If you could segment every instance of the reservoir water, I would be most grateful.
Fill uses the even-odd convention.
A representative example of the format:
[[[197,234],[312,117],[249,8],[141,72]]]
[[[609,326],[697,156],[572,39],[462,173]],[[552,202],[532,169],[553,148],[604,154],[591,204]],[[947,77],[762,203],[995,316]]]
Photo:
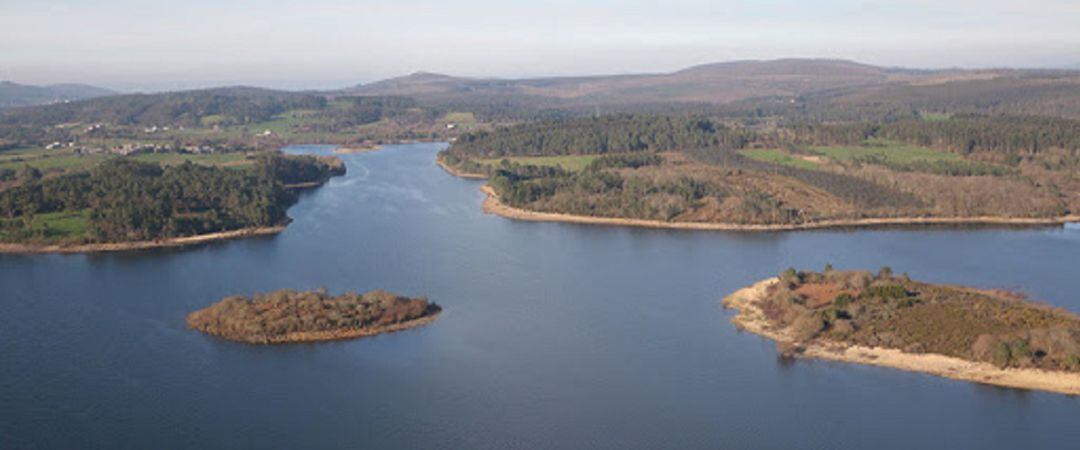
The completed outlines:
[[[891,268],[925,281],[1017,289],[1052,304],[1080,313],[1080,228],[1031,229],[840,230],[769,233],[691,232],[513,221],[482,213],[481,182],[452,178],[432,163],[441,144],[388,146],[379,152],[343,156],[349,173],[305,194],[289,213],[296,220],[279,236],[214,243],[193,248],[92,255],[0,255],[0,448],[469,448],[948,448],[959,449],[1080,448],[1080,398],[987,386],[895,370],[818,361],[782,361],[769,341],[735,330],[718,301],[726,294],[789,267]],[[425,295],[446,309],[430,326],[367,339],[269,347],[230,343],[186,329],[184,315],[230,294],[324,286],[334,293],[382,288],[408,295]],[[299,146],[290,152],[329,152],[329,147]]]

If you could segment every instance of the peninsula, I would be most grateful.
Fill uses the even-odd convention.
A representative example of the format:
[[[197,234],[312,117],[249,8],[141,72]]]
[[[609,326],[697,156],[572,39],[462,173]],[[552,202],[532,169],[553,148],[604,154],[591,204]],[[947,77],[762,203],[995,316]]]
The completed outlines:
[[[465,134],[437,156],[437,163],[452,175],[489,180],[487,211],[514,219],[664,228],[751,231],[906,225],[982,225],[1027,226],[1055,225],[1080,220],[1080,180],[1069,162],[1080,151],[1071,122],[1047,119],[968,116],[937,122],[914,120],[877,126],[846,124],[750,126],[718,118],[638,114],[537,122]],[[1027,139],[1023,133],[1007,134],[1008,129],[1062,137],[1048,140]],[[1006,135],[1016,144],[1004,145]]]
[[[13,186],[0,192],[0,253],[62,253],[116,251],[191,245],[209,241],[279,233],[291,220],[285,211],[298,200],[295,190],[323,185],[330,177],[345,174],[346,168],[338,157],[281,154],[277,152],[261,152],[230,166],[197,164],[189,161],[171,164],[142,161],[128,157],[117,157],[90,169],[47,177],[26,175]]]
[[[1080,395],[1080,317],[1067,311],[1031,302],[1017,293],[921,283],[904,276],[894,276],[887,267],[875,275],[864,271],[836,271],[828,268],[822,273],[788,270],[778,277],[765,280],[735,292],[722,301],[725,306],[739,311],[732,321],[740,328],[774,340],[783,355],[875,365],[994,385]]]
[[[189,314],[186,321],[190,328],[230,340],[253,344],[275,344],[349,339],[403,330],[430,323],[441,311],[441,307],[423,298],[409,298],[380,290],[372,291],[365,294],[348,293],[334,297],[323,290],[300,292],[286,289],[252,296],[230,296],[208,307]]]

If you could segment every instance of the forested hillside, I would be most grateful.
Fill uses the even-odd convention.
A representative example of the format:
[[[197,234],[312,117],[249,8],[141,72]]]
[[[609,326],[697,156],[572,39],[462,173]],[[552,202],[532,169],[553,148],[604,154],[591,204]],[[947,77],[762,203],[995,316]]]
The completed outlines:
[[[758,125],[692,116],[639,116],[627,115],[541,122],[465,135],[439,156],[443,163],[463,172],[486,174],[501,200],[508,205],[535,211],[679,222],[762,224],[793,224],[874,218],[940,217],[1053,218],[1080,210],[1080,184],[1076,120],[1017,116],[960,116],[881,123]]]
[[[286,188],[291,183],[320,182],[342,171],[341,167],[310,156],[287,156],[271,154],[262,157],[254,167],[236,169],[204,166],[188,163],[168,167],[121,158],[111,160],[89,171],[47,179],[28,179],[19,185],[0,192],[0,242],[81,244],[86,243],[144,241],[240,229],[276,226],[287,222],[286,209],[296,201],[296,195]]]
[[[651,151],[656,152],[692,148],[717,146],[738,148],[744,146],[748,139],[745,132],[731,128],[703,117],[680,116],[610,115],[597,118],[569,119],[535,122],[488,132],[471,133],[461,136],[452,147],[454,152],[479,157],[518,156],[543,156],[577,154],[602,154],[612,152]]]

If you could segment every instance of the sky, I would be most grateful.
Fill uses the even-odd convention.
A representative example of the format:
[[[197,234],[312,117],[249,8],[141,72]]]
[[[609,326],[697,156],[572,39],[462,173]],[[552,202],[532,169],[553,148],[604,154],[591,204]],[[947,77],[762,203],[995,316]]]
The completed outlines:
[[[292,89],[341,87],[422,71],[481,77],[520,77],[672,71],[698,64],[731,60],[794,57],[842,58],[878,65],[925,68],[1062,67],[1080,65],[1080,0],[769,0],[747,1],[713,0],[622,1],[592,0],[516,1],[512,0],[286,1],[172,0],[0,0],[0,78],[28,84],[71,82],[88,83],[126,91],[175,89],[240,84]]]

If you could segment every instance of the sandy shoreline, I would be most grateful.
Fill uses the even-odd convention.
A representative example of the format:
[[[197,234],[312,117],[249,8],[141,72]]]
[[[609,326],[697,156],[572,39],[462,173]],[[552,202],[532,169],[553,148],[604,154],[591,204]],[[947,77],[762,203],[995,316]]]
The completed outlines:
[[[314,181],[312,182],[308,182],[285,184],[284,183],[283,188],[288,189],[299,190],[304,189],[308,189],[322,186],[326,181]]]
[[[372,146],[350,147],[342,146],[337,148],[333,150],[333,153],[338,154],[350,154],[365,153],[377,151],[382,149],[381,145],[376,145]]]
[[[481,188],[487,195],[483,205],[484,212],[512,219],[529,221],[550,222],[671,229],[727,231],[782,231],[862,227],[916,225],[1000,225],[1023,226],[1046,226],[1061,225],[1071,222],[1080,222],[1080,214],[1049,218],[1017,218],[984,216],[974,217],[919,217],[897,218],[875,218],[844,220],[830,220],[793,224],[777,224],[767,225],[726,223],[670,222],[654,220],[584,216],[560,213],[537,212],[514,207],[502,203],[493,189],[488,184]]]
[[[877,366],[930,374],[960,380],[1007,387],[1037,390],[1080,396],[1080,373],[1055,372],[1032,369],[1002,369],[987,363],[975,362],[937,354],[911,354],[896,349],[863,347],[831,342],[814,343],[805,346],[805,350],[797,355],[805,357]],[[739,311],[732,321],[739,329],[749,331],[781,343],[793,343],[792,339],[784,332],[770,327],[757,303],[765,294],[767,289],[779,279],[771,278],[739,290],[724,299],[723,306]]]
[[[441,157],[436,158],[436,164],[444,170],[450,174],[457,177],[468,179],[487,179],[487,174],[466,172],[462,171],[450,166],[443,161]]]
[[[53,253],[84,253],[141,250],[145,249],[179,247],[198,244],[213,241],[224,240],[256,236],[277,234],[285,230],[286,225],[271,227],[249,228],[190,236],[149,241],[143,241],[112,243],[103,243],[72,245],[58,245],[0,244],[0,253],[15,253],[30,254]]]

